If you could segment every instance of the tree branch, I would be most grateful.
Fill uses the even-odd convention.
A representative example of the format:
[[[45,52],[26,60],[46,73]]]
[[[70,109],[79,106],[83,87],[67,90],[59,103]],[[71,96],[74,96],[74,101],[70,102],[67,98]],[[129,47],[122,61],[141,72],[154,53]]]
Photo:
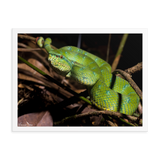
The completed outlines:
[[[41,48],[18,48],[18,51],[26,52],[37,51],[41,51]]]
[[[88,116],[97,116],[102,114],[103,115],[117,116],[115,117],[119,118],[127,118],[127,119],[132,121],[135,122],[136,122],[138,118],[133,116],[127,115],[117,112],[115,112],[106,110],[104,111],[96,111],[84,113],[76,115],[75,115],[68,117],[65,118],[60,121],[52,123],[54,124],[52,125],[60,125],[65,123],[68,122],[76,120],[76,119]]]
[[[127,74],[132,74],[141,70],[142,70],[142,62],[141,62],[136,65],[132,67],[125,70],[125,72],[129,73]]]

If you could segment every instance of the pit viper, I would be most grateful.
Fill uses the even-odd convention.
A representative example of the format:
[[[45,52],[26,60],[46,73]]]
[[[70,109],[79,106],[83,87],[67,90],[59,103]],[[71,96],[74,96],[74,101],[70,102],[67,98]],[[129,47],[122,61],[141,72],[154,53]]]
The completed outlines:
[[[49,38],[43,39],[43,37],[37,37],[36,41],[39,47],[44,47],[49,54],[48,59],[53,67],[55,71],[63,76],[68,77],[77,81],[82,84],[83,84],[87,87],[91,101],[97,107],[102,110],[107,110],[119,112],[124,114],[131,115],[135,112],[138,106],[140,99],[135,91],[126,80],[112,74],[111,71],[111,66],[107,62],[96,56],[88,52],[76,47],[72,46],[66,46],[59,49],[53,49],[51,46],[52,40]]]

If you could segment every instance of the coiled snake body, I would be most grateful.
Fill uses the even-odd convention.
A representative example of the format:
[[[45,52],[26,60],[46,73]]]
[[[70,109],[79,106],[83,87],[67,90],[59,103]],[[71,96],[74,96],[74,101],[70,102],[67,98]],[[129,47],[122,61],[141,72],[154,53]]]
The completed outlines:
[[[111,74],[111,66],[107,62],[92,54],[76,47],[70,46],[63,47],[55,50],[51,48],[50,44],[52,39],[48,38],[45,40],[41,37],[37,37],[37,44],[41,47],[45,48],[49,54],[48,59],[51,63],[55,71],[60,74],[64,76],[72,78],[81,83],[87,86],[92,103],[100,109],[106,110],[117,111],[128,115],[132,115],[136,110],[138,106],[140,98],[139,97],[134,90],[127,81],[119,77],[115,76]]]

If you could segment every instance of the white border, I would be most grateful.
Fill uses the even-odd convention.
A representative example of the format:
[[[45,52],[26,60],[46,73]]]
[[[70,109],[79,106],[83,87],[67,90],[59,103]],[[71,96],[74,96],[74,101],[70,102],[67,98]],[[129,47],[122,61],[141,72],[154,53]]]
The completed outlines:
[[[12,29],[12,131],[148,131],[148,125],[147,121],[148,117],[147,98],[148,93],[147,88],[147,83],[148,85],[147,78],[147,70],[148,58],[147,60],[148,55],[147,50],[147,46],[148,30],[146,29],[137,29],[139,28],[133,29],[105,29],[104,28],[98,29],[89,28],[85,29],[72,28],[62,29],[59,28],[55,29],[39,29],[41,28],[35,29],[20,29],[16,28],[18,29]],[[143,83],[143,106],[146,106],[144,107],[143,108],[143,126],[141,127],[18,127],[17,124],[17,94],[18,96],[17,89],[17,82],[18,78],[17,73],[17,58],[18,60],[17,51],[17,35],[21,33],[71,33],[120,33],[142,33],[143,35],[143,45],[142,49],[143,53],[143,81],[144,79]]]
[[[11,55],[10,51],[10,47],[9,49],[9,133],[10,131],[10,116],[11,118],[10,114],[11,110],[10,112],[10,53]],[[9,47],[10,45],[10,27],[9,29]]]
[[[126,33],[144,33],[146,36],[148,33],[148,32],[147,28],[119,28],[121,29],[115,28],[110,29],[112,28],[105,29],[107,28],[104,28],[74,28],[48,28],[44,29],[40,28],[15,28],[13,29],[12,30],[12,31],[14,35],[20,33],[18,34],[29,33],[36,34],[41,33],[45,33],[43,34],[48,33],[52,34],[65,33],[79,33],[77,34],[86,33],[103,33],[105,34],[116,33],[114,34],[123,33],[121,34]]]

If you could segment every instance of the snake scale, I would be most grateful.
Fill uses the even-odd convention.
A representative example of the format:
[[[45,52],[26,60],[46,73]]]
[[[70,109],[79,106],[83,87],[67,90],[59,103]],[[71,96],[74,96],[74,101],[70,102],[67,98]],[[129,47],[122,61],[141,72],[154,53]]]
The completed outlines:
[[[36,41],[39,47],[44,47],[49,54],[48,59],[56,72],[62,75],[73,79],[86,86],[89,92],[92,103],[100,109],[105,110],[117,111],[128,115],[132,115],[136,110],[138,106],[140,99],[134,90],[127,81],[121,78],[111,74],[111,66],[107,62],[96,56],[79,48],[72,46],[66,46],[59,49],[54,49],[50,47],[52,42],[50,38],[46,38],[44,42],[43,37],[37,37]]]

